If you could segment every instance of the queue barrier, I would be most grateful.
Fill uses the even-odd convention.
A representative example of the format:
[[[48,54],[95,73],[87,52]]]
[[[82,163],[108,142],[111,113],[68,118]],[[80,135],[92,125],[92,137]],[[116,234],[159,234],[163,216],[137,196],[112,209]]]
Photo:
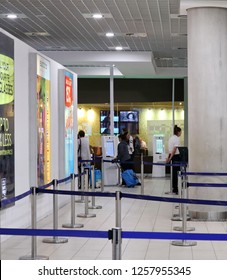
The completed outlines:
[[[80,191],[75,191],[75,177],[85,175],[81,174],[77,175],[73,174],[69,177],[58,181],[54,180],[46,185],[38,187],[33,187],[25,193],[13,198],[1,201],[1,205],[6,205],[21,199],[29,195],[32,195],[32,230],[24,229],[12,229],[0,228],[0,234],[5,235],[13,234],[16,235],[30,235],[32,238],[32,255],[19,258],[22,259],[48,259],[48,257],[37,255],[37,249],[36,236],[50,236],[54,237],[65,236],[101,238],[108,238],[112,240],[113,246],[112,259],[121,259],[121,246],[122,238],[157,239],[174,239],[181,240],[184,244],[186,240],[227,240],[226,234],[191,234],[183,232],[184,233],[148,232],[124,232],[121,228],[121,199],[123,198],[140,199],[154,201],[159,201],[184,204],[220,205],[227,206],[227,201],[203,200],[183,198],[170,198],[153,196],[129,194],[120,192],[112,193]],[[46,193],[55,195],[59,194],[64,195],[69,195],[73,197],[76,195],[82,195],[86,197],[91,196],[115,197],[116,201],[116,227],[106,232],[79,230],[81,231],[60,230],[56,229],[56,223],[53,230],[45,230],[37,229],[36,222],[36,195],[39,193]],[[71,178],[71,191],[62,190],[58,190],[58,188],[48,189],[49,186],[56,185],[60,182],[69,181]],[[74,199],[71,199],[71,204],[75,206]],[[217,184],[209,184],[211,187]],[[191,185],[187,182],[187,186]],[[55,203],[55,210],[56,208],[56,200]],[[219,172],[214,174],[220,174]]]
[[[34,209],[33,212],[33,216],[34,218],[32,226],[34,233],[30,232],[32,237],[35,238],[40,235],[41,236],[61,236],[88,237],[99,238],[106,238],[107,236],[102,231],[100,236],[98,231],[87,231],[79,230],[81,231],[59,230],[37,230],[35,221],[36,215],[34,215],[36,207],[36,197],[38,193],[56,194],[67,195],[76,195],[79,193],[85,196],[90,196],[90,195],[106,197],[115,197],[116,200],[116,227],[111,230],[116,232],[113,234],[108,233],[108,238],[112,240],[113,246],[112,258],[116,259],[121,259],[121,238],[134,238],[163,239],[167,239],[171,236],[170,240],[174,238],[180,240],[227,240],[227,234],[215,234],[214,236],[211,234],[199,234],[171,233],[132,232],[126,232],[122,231],[121,226],[121,214],[117,212],[121,212],[120,201],[123,198],[140,199],[154,201],[160,201],[172,203],[173,202],[197,204],[223,205],[227,206],[227,201],[222,201],[187,199],[171,198],[152,196],[144,195],[140,195],[125,193],[118,192],[114,193],[106,193],[70,191],[64,190],[55,190],[40,188],[33,187],[32,189]],[[37,255],[37,247],[33,241],[32,254],[28,259],[47,259],[47,257]],[[16,235],[27,235],[29,230],[22,230],[18,229]],[[10,234],[10,229],[0,229],[0,234]],[[23,257],[19,259],[26,259]]]

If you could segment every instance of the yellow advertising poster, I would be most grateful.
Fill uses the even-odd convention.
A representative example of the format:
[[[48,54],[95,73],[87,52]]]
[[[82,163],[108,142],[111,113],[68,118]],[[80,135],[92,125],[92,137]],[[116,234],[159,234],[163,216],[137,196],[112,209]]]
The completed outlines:
[[[0,33],[0,185],[1,201],[11,198],[15,196],[15,181],[14,158],[14,40],[2,33]],[[14,204],[12,203],[10,206]]]
[[[50,62],[44,58],[37,54],[37,133],[38,137],[37,146],[38,144],[37,151],[37,176],[39,186],[49,183],[51,179],[51,173],[50,150]]]

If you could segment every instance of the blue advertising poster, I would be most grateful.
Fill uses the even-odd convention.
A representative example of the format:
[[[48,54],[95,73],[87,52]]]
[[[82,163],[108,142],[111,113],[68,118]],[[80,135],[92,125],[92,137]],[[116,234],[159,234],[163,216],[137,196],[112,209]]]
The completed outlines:
[[[73,74],[69,72],[66,71],[65,74],[65,172],[66,176],[68,176],[73,173],[74,173],[74,144],[73,117]]]

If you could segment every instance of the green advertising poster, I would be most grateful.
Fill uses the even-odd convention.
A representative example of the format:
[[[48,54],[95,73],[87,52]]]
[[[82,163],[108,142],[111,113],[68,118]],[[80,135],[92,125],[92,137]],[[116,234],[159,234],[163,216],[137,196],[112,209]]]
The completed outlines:
[[[11,198],[15,196],[14,171],[14,40],[2,33],[0,33],[0,179],[1,201]]]

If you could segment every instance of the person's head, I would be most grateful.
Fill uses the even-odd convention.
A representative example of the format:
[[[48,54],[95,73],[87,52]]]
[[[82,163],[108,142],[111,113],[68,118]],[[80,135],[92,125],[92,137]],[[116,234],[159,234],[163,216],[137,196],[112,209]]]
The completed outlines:
[[[176,125],[174,127],[174,135],[178,136],[179,137],[180,136],[182,131],[181,132],[181,128]]]
[[[121,141],[127,141],[128,140],[128,136],[127,135],[129,134],[124,133],[122,134],[121,135]]]
[[[130,112],[127,114],[127,118],[130,120],[135,120],[135,116],[133,112]]]
[[[85,136],[85,132],[82,130],[81,129],[78,133],[78,138],[86,137]]]

